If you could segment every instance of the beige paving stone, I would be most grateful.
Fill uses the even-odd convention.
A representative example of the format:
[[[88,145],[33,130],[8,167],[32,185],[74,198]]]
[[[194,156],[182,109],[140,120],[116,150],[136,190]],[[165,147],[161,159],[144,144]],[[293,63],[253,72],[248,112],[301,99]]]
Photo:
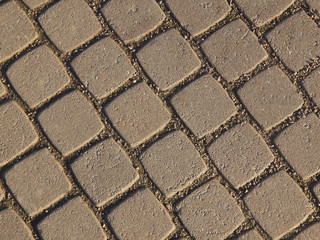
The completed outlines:
[[[1,211],[0,212],[0,239],[6,240],[17,239],[29,240],[33,239],[31,233],[20,217],[12,210],[10,209],[6,209]]]
[[[115,42],[109,38],[104,38],[93,45],[87,49],[74,59],[71,64],[80,79],[88,89],[90,91],[97,97],[100,98],[106,96],[109,92],[113,90],[122,83],[134,73],[134,70],[128,59],[121,49],[117,46]]]
[[[124,41],[135,40],[141,36],[154,28],[161,23],[164,18],[164,15],[161,10],[154,1],[150,0],[124,0],[120,1],[114,0],[109,0],[102,8],[102,12],[108,22],[111,26]]]
[[[320,183],[317,183],[313,189],[313,191],[320,202]]]
[[[64,156],[75,150],[97,135],[103,128],[102,123],[95,112],[92,106],[87,102],[86,98],[76,91],[67,94],[50,105],[39,114],[38,119],[45,132],[53,143]]]
[[[5,196],[4,192],[1,188],[0,191],[0,201],[3,200],[3,199]]]
[[[201,44],[202,48],[214,66],[226,80],[230,81],[251,70],[256,67],[256,65],[262,61],[267,57],[267,53],[265,51],[259,44],[258,40],[246,25],[240,20],[235,20],[217,31],[213,34]]]
[[[175,131],[166,136],[149,147],[141,156],[141,160],[146,170],[155,183],[165,195],[169,196],[173,194],[184,187],[194,179],[202,172],[206,169],[206,167],[199,154],[191,143],[183,133],[179,131]]]
[[[243,123],[232,128],[214,141],[208,149],[209,154],[218,168],[222,173],[235,187],[239,187],[260,174],[273,160],[273,156],[265,143],[258,133],[247,123]]]
[[[24,1],[30,8],[34,8],[40,5],[41,4],[42,4],[48,1],[46,0],[24,0]]]
[[[74,173],[77,179],[93,201],[99,206],[104,204],[107,200],[131,186],[133,182],[137,179],[137,175],[134,169],[131,165],[130,160],[120,148],[112,139],[108,139],[94,146],[78,158],[71,166]]]
[[[176,30],[172,29],[157,36],[148,43],[140,50],[137,52],[137,56],[142,66],[152,80],[162,89],[166,89],[173,85],[200,67],[200,61],[185,40],[179,34]]]
[[[320,106],[320,80],[319,82],[320,76],[320,69],[316,69],[308,76],[306,78],[303,83],[303,85],[312,98],[315,103],[316,103],[319,108]]]
[[[295,182],[284,172],[281,171],[269,177],[263,181],[244,197],[244,200],[252,214],[272,238],[278,238],[300,223],[313,211],[311,205],[306,197]]]
[[[254,230],[251,230],[242,235],[235,239],[238,240],[262,240],[261,236]]]
[[[247,109],[260,124],[263,127],[267,129],[280,122],[290,115],[303,104],[303,100],[296,91],[293,85],[288,78],[279,68],[274,66],[260,73],[238,90],[238,94]]]
[[[279,15],[291,5],[294,1],[292,0],[258,0],[254,1],[246,0],[236,0],[236,2],[244,13],[250,18],[253,23],[259,26],[264,24],[268,21]]]
[[[236,112],[236,109],[228,95],[216,80],[209,75],[207,75],[198,79],[176,94],[171,100],[173,106],[179,115],[197,136],[201,136],[211,131],[215,128],[219,126]]]
[[[164,208],[156,199],[154,195],[148,189],[143,189],[136,192],[121,203],[107,214],[107,219],[119,240],[134,240],[157,239],[163,239],[175,228]]]
[[[244,218],[240,210],[225,188],[215,180],[212,180],[197,189],[180,202],[178,203],[177,207],[180,218],[192,235],[197,239],[223,239],[235,229],[243,222]]]
[[[53,42],[57,47],[63,51],[69,51],[84,42],[88,40],[100,30],[101,30],[101,27],[93,12],[91,10],[86,4],[85,1],[79,0],[63,0],[65,1],[60,1],[51,7],[46,11],[39,17],[39,21],[48,36]]]
[[[320,222],[313,224],[309,227],[303,231],[294,238],[292,239],[297,240],[308,240],[315,239],[319,238],[320,234]]]
[[[320,120],[313,114],[309,114],[306,118],[298,120],[298,121],[281,132],[275,139],[276,144],[279,148],[281,152],[292,167],[305,179],[316,173],[320,170],[319,154],[320,144]]]
[[[45,239],[68,239],[76,240],[84,239],[82,240],[93,239],[99,240],[102,239],[107,239],[98,221],[93,214],[89,209],[85,203],[78,197],[68,201],[66,204],[65,204],[57,209],[46,217],[38,224],[38,228],[42,237]]]
[[[13,1],[7,1],[0,5],[0,14],[1,18],[0,25],[0,61],[1,61],[8,57],[28,44],[31,40],[35,38],[36,34],[34,29],[31,23],[28,18],[24,13]]]
[[[310,5],[311,9],[314,9],[318,15],[319,13],[320,15],[320,2],[317,0],[307,0],[306,2]]]
[[[17,200],[28,213],[32,215],[47,207],[58,199],[69,190],[70,186],[61,168],[47,149],[42,149],[30,155],[12,167],[9,171],[5,173],[5,181]]]
[[[37,140],[37,135],[27,117],[15,102],[10,101],[1,104],[0,107],[0,165],[4,164],[9,160],[17,155],[32,144]]]
[[[5,95],[5,89],[3,85],[3,84],[0,83],[0,95],[1,97],[4,93]]]
[[[315,59],[320,52],[319,38],[320,30],[315,23],[304,11],[300,11],[285,20],[273,29],[266,35],[267,39],[275,51],[288,67],[295,71],[301,69],[311,59]]]
[[[151,136],[158,130],[164,127],[170,119],[170,114],[165,108],[160,100],[145,83],[139,83],[117,97],[110,103],[105,108],[106,113],[113,125],[126,140],[134,147],[147,137]]]
[[[33,107],[50,97],[64,86],[68,81],[68,77],[66,72],[55,56],[46,46],[42,45],[20,58],[10,66],[7,72],[7,76],[20,96],[25,100],[30,107]]]
[[[166,2],[172,11],[175,16],[180,22],[190,33],[194,35],[199,33],[203,31],[209,27],[223,18],[229,12],[230,8],[226,1],[222,0],[209,1],[205,0],[189,0],[185,1],[173,0],[166,0]]]

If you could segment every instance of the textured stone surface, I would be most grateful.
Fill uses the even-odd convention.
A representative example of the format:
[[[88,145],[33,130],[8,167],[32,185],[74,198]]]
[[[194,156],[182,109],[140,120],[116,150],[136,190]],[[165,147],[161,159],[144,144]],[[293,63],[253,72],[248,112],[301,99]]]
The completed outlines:
[[[320,201],[320,183],[317,183],[313,189],[314,194],[315,194],[319,201]]]
[[[238,240],[262,240],[262,239],[258,233],[256,231],[252,230],[250,231],[249,231],[235,239]]]
[[[307,178],[316,173],[320,170],[320,160],[319,156],[320,146],[320,120],[317,116],[313,114],[309,114],[306,118],[302,119],[290,126],[284,130],[276,137],[275,142],[278,147],[279,147],[281,152],[292,167],[300,174],[302,178]]]
[[[312,225],[305,230],[293,239],[296,240],[306,240],[317,239],[320,235],[320,224],[319,222]]]
[[[312,20],[304,11],[301,11],[288,18],[281,23],[273,29],[266,35],[267,39],[275,51],[280,57],[288,67],[295,71],[301,69],[311,59],[315,59],[320,53],[320,45],[318,44],[319,40],[320,29],[317,26]]]
[[[260,73],[238,90],[238,95],[248,110],[259,123],[265,128],[269,128],[285,119],[286,117],[290,115],[302,105],[303,101],[286,75],[277,67],[272,67]]]
[[[236,109],[228,95],[215,79],[213,79],[209,74],[198,79],[190,84],[181,91],[174,95],[171,101],[175,109],[181,117],[197,136],[201,136],[211,131],[220,125],[235,113]]]
[[[71,64],[80,79],[88,89],[90,91],[97,97],[99,98],[104,96],[108,93],[113,90],[122,83],[134,73],[134,70],[126,56],[122,50],[118,47],[114,41],[109,38],[104,38],[88,48],[73,60]]]
[[[8,77],[18,93],[27,103],[31,107],[33,107],[51,96],[64,86],[68,81],[68,77],[66,72],[55,56],[46,46],[42,45],[28,53],[19,59],[8,69],[7,74]]]
[[[261,137],[258,134],[247,122],[243,124],[237,125],[217,139],[216,139],[208,149],[209,154],[218,168],[234,186],[239,187],[256,176],[268,166],[273,159],[273,156]]]
[[[48,1],[44,0],[24,0],[24,1],[30,8],[34,8],[40,5],[41,4],[45,3],[46,2]]]
[[[179,215],[183,223],[189,230],[192,235],[197,239],[223,239],[236,228],[241,224],[244,219],[239,209],[232,198],[228,193],[226,189],[215,180],[212,180],[197,189],[184,199],[177,205]]]
[[[284,172],[279,172],[266,179],[245,196],[244,200],[253,215],[261,225],[269,234],[273,239],[281,236],[304,220],[312,211],[312,207],[305,196],[294,181]]]
[[[223,77],[230,81],[236,78],[254,68],[259,63],[267,57],[267,54],[263,48],[259,45],[258,40],[245,24],[239,20],[235,20],[218,30],[207,39],[201,45],[208,58],[217,69]]]
[[[185,40],[174,30],[172,29],[157,36],[148,43],[142,49],[138,51],[137,56],[142,66],[149,76],[160,88],[164,89],[168,88],[191,73],[195,70],[200,67],[200,61]]]
[[[107,215],[107,219],[114,230],[117,237],[121,240],[134,240],[157,239],[164,239],[170,232],[174,230],[174,226],[164,209],[149,190],[143,189],[136,192],[121,203],[109,213]]]
[[[303,85],[312,98],[313,100],[317,105],[320,109],[320,80],[319,82],[320,76],[320,69],[317,69],[313,72],[304,80]]]
[[[130,186],[137,177],[133,167],[132,167],[129,159],[116,143],[112,140],[108,139],[94,146],[78,158],[72,165],[72,169],[77,179],[88,194],[96,204],[101,205],[110,198],[121,192]]]

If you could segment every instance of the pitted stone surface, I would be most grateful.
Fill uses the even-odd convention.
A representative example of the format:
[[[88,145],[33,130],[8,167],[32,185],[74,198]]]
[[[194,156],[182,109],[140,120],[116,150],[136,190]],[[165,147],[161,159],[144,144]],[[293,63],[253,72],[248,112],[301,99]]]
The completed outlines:
[[[320,224],[319,222],[312,225],[306,229],[301,233],[299,234],[294,238],[292,239],[297,240],[306,240],[317,239],[320,235]]]
[[[262,240],[261,236],[256,232],[256,231],[253,230],[249,231],[242,235],[235,239],[238,240]]]
[[[24,0],[24,1],[30,8],[34,8],[37,7],[42,4],[48,1],[46,0]]]
[[[114,41],[109,38],[104,38],[88,48],[73,60],[71,64],[80,79],[88,89],[90,91],[97,97],[100,98],[106,96],[109,92],[113,90],[122,83],[134,73],[134,70],[126,56],[122,50],[118,47]]]
[[[149,76],[161,89],[166,89],[173,85],[200,67],[200,61],[186,41],[180,36],[176,30],[172,29],[162,33],[149,42],[141,49],[137,53],[138,59]]]
[[[189,230],[192,235],[197,239],[223,239],[240,225],[244,219],[244,218],[240,210],[235,203],[235,202],[224,187],[215,180],[212,180],[197,189],[180,202],[178,203],[177,207],[179,215],[183,223]]]
[[[209,27],[223,18],[227,14],[230,9],[226,1],[222,0],[209,1],[205,0],[188,0],[183,2],[183,3],[179,0],[166,0],[166,2],[173,13],[181,23],[183,27],[184,27],[193,35],[200,33]]]
[[[19,94],[27,103],[31,108],[50,97],[64,86],[68,81],[68,77],[66,72],[55,56],[46,46],[42,45],[18,59],[7,71],[7,75],[16,90]]]
[[[300,69],[307,64],[310,59],[315,59],[320,53],[320,47],[319,40],[320,30],[317,26],[312,20],[304,11],[301,11],[289,17],[273,29],[266,35],[267,39],[275,51],[280,57],[287,66],[293,70],[296,71]]]
[[[102,204],[119,193],[131,186],[134,181],[137,177],[134,168],[132,167],[129,159],[116,143],[112,140],[108,139],[94,146],[78,158],[76,160],[71,166],[76,178],[90,197],[98,206]]]
[[[302,222],[312,211],[312,207],[308,200],[299,188],[299,187],[289,176],[289,175],[283,172],[278,172],[264,180],[243,198],[252,214],[272,238],[277,238],[283,235],[292,228]]]
[[[107,219],[114,230],[117,237],[121,240],[134,240],[157,239],[164,239],[170,232],[174,230],[174,226],[165,210],[150,191],[146,189],[142,189],[137,191],[126,199],[115,208],[111,212],[107,213]]]
[[[320,159],[319,155],[320,147],[320,120],[317,116],[313,114],[309,114],[303,119],[298,120],[298,121],[284,130],[275,138],[275,142],[286,159],[293,168],[300,174],[302,178],[307,178],[316,173],[320,170],[320,165],[319,163]]]
[[[201,136],[211,131],[219,126],[236,112],[236,109],[231,100],[218,82],[209,75],[206,75],[193,82],[176,94],[171,100],[173,106],[180,116],[197,136]]]
[[[303,85],[312,98],[313,100],[317,105],[320,109],[320,80],[319,82],[320,76],[320,69],[317,69],[309,75],[303,82]]]
[[[238,90],[238,95],[248,110],[259,123],[265,128],[269,128],[285,119],[286,117],[290,115],[302,105],[303,101],[286,75],[277,67],[272,67],[260,73]]]
[[[230,81],[251,70],[258,64],[266,58],[267,54],[263,48],[259,44],[258,40],[246,25],[241,20],[235,20],[213,33],[208,39],[206,39],[201,45],[205,53],[214,66],[226,80]]]

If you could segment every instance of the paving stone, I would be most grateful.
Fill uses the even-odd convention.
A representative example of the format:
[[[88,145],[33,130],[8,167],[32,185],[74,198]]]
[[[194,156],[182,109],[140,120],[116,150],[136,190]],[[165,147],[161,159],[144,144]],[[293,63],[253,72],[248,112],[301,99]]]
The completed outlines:
[[[141,156],[141,160],[146,170],[155,183],[165,195],[169,196],[173,194],[184,187],[194,179],[202,172],[206,169],[206,167],[199,154],[195,149],[193,145],[183,133],[179,131],[175,131],[166,136],[149,147]]]
[[[73,60],[71,64],[80,79],[88,89],[90,91],[97,97],[100,98],[106,96],[109,92],[113,90],[122,83],[134,73],[134,70],[128,59],[121,49],[117,46],[115,42],[109,38],[104,38],[88,48]]]
[[[24,0],[24,1],[30,8],[34,8],[40,5],[41,4],[42,4],[48,1],[46,0]]]
[[[253,23],[259,26],[260,26],[281,14],[284,11],[295,1],[291,0],[258,0],[251,2],[253,1],[247,0],[237,0],[236,2],[244,13],[250,18]]]
[[[5,93],[5,89],[3,85],[3,84],[0,83],[0,96],[1,96]]]
[[[33,144],[37,139],[37,135],[27,117],[16,103],[11,101],[0,104],[0,108],[0,165],[5,163],[12,158],[16,156],[26,148]]]
[[[0,212],[0,230],[1,228],[0,235],[0,239],[7,240],[14,239],[18,239],[29,240],[33,239],[30,231],[19,216],[12,210],[10,209],[6,209],[1,211]]]
[[[173,106],[183,120],[197,136],[201,136],[211,131],[215,128],[219,126],[235,113],[236,109],[228,95],[216,80],[209,75],[207,75],[198,79],[176,94],[171,100]]]
[[[305,1],[310,5],[310,8],[315,10],[318,15],[320,14],[320,2],[317,0],[309,0]]]
[[[222,0],[209,1],[205,0],[190,0],[184,1],[182,5],[180,0],[166,0],[166,2],[172,11],[175,16],[186,29],[193,35],[198,34],[206,29],[226,16],[230,8],[226,1]]]
[[[170,115],[160,100],[145,83],[139,83],[118,96],[105,107],[106,113],[113,125],[119,132],[132,146],[136,146],[143,140],[152,135],[158,130],[164,127],[170,119]]]
[[[307,117],[299,120],[295,123],[282,131],[275,139],[275,143],[279,148],[281,152],[289,163],[298,173],[301,177],[305,179],[316,173],[320,170],[319,158],[320,140],[320,120],[313,114],[309,114]]]
[[[107,214],[107,219],[119,240],[134,240],[157,239],[163,239],[175,228],[164,208],[156,199],[154,195],[148,189],[143,189],[136,192],[119,205],[117,206]]]
[[[55,56],[46,46],[42,45],[28,53],[20,58],[9,67],[7,74],[10,81],[18,93],[26,102],[31,107],[35,107],[36,105],[50,97],[64,86],[68,81],[68,77],[66,72]]]
[[[180,202],[178,203],[177,207],[180,218],[192,235],[197,239],[223,239],[241,224],[245,220],[240,210],[237,206],[235,202],[224,187],[215,180],[212,180],[197,189]]]
[[[102,123],[95,112],[92,106],[87,102],[86,98],[76,91],[72,91],[51,104],[39,114],[38,119],[45,132],[53,143],[64,156],[75,150],[87,142],[95,136],[99,134],[103,127]]]
[[[89,239],[107,239],[98,221],[94,215],[84,202],[78,197],[68,201],[66,204],[65,204],[54,211],[47,216],[38,224],[38,228],[42,237],[45,239],[80,239],[86,240]]]
[[[135,40],[146,33],[154,28],[161,23],[164,18],[164,15],[161,10],[154,1],[150,0],[124,0],[120,1],[114,0],[109,1],[103,6],[101,11],[111,26],[124,41]]]
[[[0,189],[0,202],[5,196],[5,195],[2,189]]]
[[[142,66],[151,79],[162,89],[166,89],[193,72],[200,67],[200,61],[189,45],[176,30],[172,29],[157,36],[149,42],[141,49],[137,52],[137,56]]]
[[[200,45],[213,65],[226,80],[230,81],[251,70],[267,57],[267,53],[259,44],[258,40],[246,25],[240,20],[235,20],[225,26],[214,33]]]
[[[315,239],[319,238],[320,234],[320,222],[313,224],[309,227],[303,231],[294,238],[292,239],[297,240],[308,240]]]
[[[134,169],[131,165],[130,160],[120,148],[112,139],[108,139],[92,147],[78,158],[71,166],[74,173],[77,179],[93,201],[99,206],[104,204],[108,200],[124,190],[131,186],[133,182],[137,179],[137,175]]]
[[[278,238],[290,230],[304,220],[312,211],[312,207],[308,200],[295,182],[284,172],[279,172],[264,180],[243,198],[252,214],[272,238]]]
[[[28,18],[24,13],[13,1],[7,1],[0,5],[0,14],[1,18],[0,25],[0,61],[1,61],[8,57],[28,44],[31,40],[35,38],[36,34],[34,29],[31,23]]]
[[[63,51],[69,51],[86,41],[93,37],[101,28],[99,23],[94,14],[84,1],[80,0],[63,0],[65,1],[60,1],[51,7],[46,11],[38,18],[41,25],[44,29],[46,33],[56,46]]]
[[[36,213],[47,207],[58,199],[69,190],[70,186],[64,174],[62,169],[47,149],[42,149],[30,155],[12,167],[9,171],[5,173],[5,179],[8,186],[22,207],[31,215]]]
[[[320,69],[316,69],[308,76],[306,78],[303,83],[303,85],[312,98],[315,103],[316,103],[319,108],[320,106],[320,80],[319,82],[320,76]]]
[[[308,64],[307,62],[311,59],[315,59],[320,53],[320,47],[319,40],[320,30],[315,23],[304,11],[300,11],[285,20],[273,29],[266,35],[267,39],[275,51],[288,67],[295,71],[299,70],[304,66]]]
[[[265,143],[259,134],[247,123],[243,123],[232,128],[214,141],[208,149],[209,154],[218,168],[222,173],[235,187],[239,187],[260,174],[273,160],[273,156]]]
[[[314,186],[313,191],[320,202],[320,183],[317,183],[315,187]]]
[[[279,68],[274,66],[260,73],[238,90],[238,94],[247,109],[260,124],[263,127],[267,129],[282,121],[300,107],[302,106],[303,100],[296,91],[293,85],[284,73]]]
[[[252,231],[249,231],[242,235],[235,239],[238,240],[262,240],[261,236],[254,230],[250,230]]]

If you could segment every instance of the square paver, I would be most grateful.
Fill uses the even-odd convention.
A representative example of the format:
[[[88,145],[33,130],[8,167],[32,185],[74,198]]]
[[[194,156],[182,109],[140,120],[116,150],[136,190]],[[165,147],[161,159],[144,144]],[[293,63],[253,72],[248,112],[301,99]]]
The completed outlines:
[[[51,104],[39,114],[38,119],[43,129],[53,143],[64,156],[80,147],[97,135],[103,129],[103,125],[94,109],[86,99],[86,98],[76,91],[72,91]]]
[[[254,230],[250,230],[252,231],[249,231],[244,234],[243,234],[236,238],[236,240],[262,240],[261,236]]]
[[[91,46],[74,59],[71,64],[76,73],[87,88],[91,92],[98,98],[106,96],[109,92],[113,90],[122,83],[134,73],[134,69],[126,55],[122,51],[117,45],[114,41],[109,38],[104,38]]]
[[[155,183],[165,195],[169,196],[173,194],[184,187],[200,174],[205,171],[206,167],[199,154],[195,149],[195,148],[185,135],[179,131],[175,131],[166,136],[149,147],[141,156],[141,161],[148,173]]]
[[[64,86],[68,81],[68,77],[66,72],[63,68],[58,59],[46,46],[42,45],[28,53],[20,58],[10,66],[7,72],[7,76],[20,96],[23,98],[30,107],[35,107],[36,105],[50,97]]]
[[[99,206],[103,205],[108,200],[117,194],[120,193],[132,185],[132,184],[138,177],[134,169],[131,164],[129,159],[116,143],[112,139],[108,139],[94,146],[79,157],[77,159],[71,166],[76,178],[93,201]]]
[[[96,218],[92,212],[84,202],[78,197],[68,201],[66,204],[65,204],[55,210],[43,219],[37,226],[43,239],[75,239],[84,240],[91,239],[100,240],[107,239],[101,227],[99,222]]]
[[[82,0],[64,0],[58,2],[51,7],[46,11],[39,17],[39,21],[45,32],[57,47],[63,51],[69,51],[77,46],[93,37],[101,28],[100,24],[94,14],[86,3]]]
[[[0,104],[0,165],[5,163],[12,158],[16,156],[24,150],[31,145],[37,141],[37,135],[27,117],[20,107],[15,103],[11,101]]]
[[[257,38],[241,20],[235,20],[218,30],[209,37],[201,44],[202,48],[213,65],[226,80],[230,81],[253,69],[262,61],[267,58],[267,52],[260,46]]]
[[[301,119],[287,128],[282,131],[275,139],[275,143],[279,148],[281,152],[289,163],[298,173],[301,177],[305,179],[311,176],[316,173],[320,170],[320,159],[319,155],[320,151],[320,120],[317,116],[313,114],[309,114],[306,118]]]
[[[37,36],[33,26],[28,18],[20,8],[12,1],[6,1],[5,3],[1,3],[0,8],[0,14],[1,18],[0,25],[0,62],[25,46],[33,39]]]
[[[320,80],[319,82],[320,76],[320,70],[319,68],[315,70],[308,76],[306,78],[303,82],[303,85],[312,98],[313,100],[317,105],[320,109]]]
[[[149,31],[153,29],[163,21],[164,15],[161,10],[153,0],[110,0],[102,7],[102,12],[105,17],[110,25],[116,32],[124,41],[135,40]]]
[[[137,52],[137,56],[142,66],[151,79],[162,89],[166,89],[184,78],[200,67],[200,61],[183,37],[182,38],[176,30],[172,29],[164,33],[162,33],[154,38],[141,49]]]
[[[247,123],[242,123],[232,128],[214,141],[208,149],[208,152],[216,166],[229,181],[232,184],[236,187],[240,187],[261,173],[273,160],[273,155],[259,134]]]
[[[299,187],[285,172],[278,172],[263,181],[244,197],[244,200],[252,214],[259,223],[273,239],[281,236],[296,226],[305,219],[313,211],[310,203]]]
[[[320,234],[320,222],[317,222],[308,227],[308,228],[304,230],[293,239],[295,240],[308,240],[315,239],[319,238]]]
[[[320,30],[317,26],[315,22],[303,11],[299,11],[282,22],[268,33],[266,34],[267,39],[275,51],[278,55],[288,67],[295,71],[297,71],[307,64],[310,59],[315,59],[320,53],[320,47],[319,40]]]
[[[174,225],[164,208],[151,192],[145,188],[136,192],[113,209],[107,215],[107,219],[119,240],[134,240],[157,239],[164,239],[170,232],[174,230]]]
[[[34,8],[48,1],[49,0],[24,0],[24,1],[30,8]]]
[[[171,102],[178,114],[193,132],[193,133],[199,137],[218,127],[236,112],[236,109],[231,100],[228,96],[226,91],[222,88],[218,82],[209,75],[206,75],[189,84],[181,91],[172,97]]]
[[[277,67],[275,65],[269,69],[265,70],[257,75],[251,80],[238,90],[238,94],[247,109],[260,124],[262,127],[267,129],[282,121],[300,107],[302,106],[303,100],[297,92],[293,85],[285,74]]]
[[[133,146],[137,145],[146,138],[152,136],[157,131],[163,128],[170,120],[170,114],[162,104],[161,100],[157,97],[147,85],[143,83],[139,83],[118,96],[105,107],[106,113],[113,125],[126,140]]]
[[[47,149],[42,149],[35,152],[24,159],[12,167],[9,171],[5,173],[5,181],[17,200],[26,211],[31,215],[38,212],[47,207],[58,199],[69,190],[70,186],[65,175],[64,176],[63,170],[55,160],[54,158]]]
[[[229,5],[228,5],[227,1],[223,0],[208,1],[206,0],[191,0],[183,1],[183,5],[181,0],[166,0],[166,2],[172,11],[175,16],[186,29],[193,35],[200,33],[209,27],[223,18],[227,14],[230,9]]]
[[[223,239],[240,225],[245,220],[238,206],[223,186],[215,180],[213,180],[203,185],[194,191],[180,202],[177,205],[177,209],[179,216],[186,227],[195,238],[196,239]]]

